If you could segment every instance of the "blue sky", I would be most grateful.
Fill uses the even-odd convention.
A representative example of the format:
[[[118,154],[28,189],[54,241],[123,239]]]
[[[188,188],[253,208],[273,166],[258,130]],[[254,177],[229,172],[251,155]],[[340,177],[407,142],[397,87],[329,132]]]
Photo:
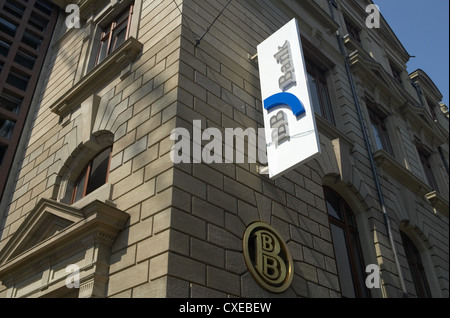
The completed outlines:
[[[443,101],[449,107],[449,0],[373,0],[380,8],[382,14],[410,55],[415,56],[408,63],[408,72],[410,73],[419,68],[425,71],[430,77],[444,96]]]

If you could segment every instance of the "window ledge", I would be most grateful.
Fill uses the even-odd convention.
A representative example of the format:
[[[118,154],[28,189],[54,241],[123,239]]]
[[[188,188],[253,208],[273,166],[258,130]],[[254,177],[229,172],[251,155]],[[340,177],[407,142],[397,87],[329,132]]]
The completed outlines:
[[[143,44],[134,38],[130,37],[103,61],[93,69],[76,84],[72,87],[50,107],[51,111],[63,117],[81,104],[86,98],[93,94],[99,89],[108,81],[117,76],[120,71],[134,61],[142,50]]]
[[[357,51],[362,50],[361,46],[348,34],[343,37],[343,38],[345,46],[349,49],[350,52],[354,52]]]
[[[88,195],[73,204],[72,203],[72,207],[79,209],[82,209],[88,205],[95,201],[100,201],[112,206],[116,205],[111,201],[113,187],[111,183],[107,183],[102,186]]]
[[[319,133],[321,133],[332,140],[339,139],[340,139],[346,142],[351,149],[354,145],[354,141],[345,134],[341,132],[338,128],[328,122],[327,120],[320,116],[316,114],[315,119],[316,117],[316,122]]]
[[[359,49],[355,50],[349,54],[349,60],[350,66],[354,72],[367,82],[371,83],[371,85],[377,85],[383,93],[389,94],[392,100],[392,105],[395,105],[395,108],[399,108],[407,102],[405,95],[404,89],[394,80],[392,76],[385,71],[382,65],[378,62],[363,49],[360,46]],[[350,48],[355,46],[356,44],[351,45],[352,40],[348,36],[346,45]]]
[[[383,150],[379,150],[373,153],[375,163],[391,176],[405,186],[410,190],[418,195],[423,196],[432,191],[430,187],[418,177],[397,162],[396,159]]]

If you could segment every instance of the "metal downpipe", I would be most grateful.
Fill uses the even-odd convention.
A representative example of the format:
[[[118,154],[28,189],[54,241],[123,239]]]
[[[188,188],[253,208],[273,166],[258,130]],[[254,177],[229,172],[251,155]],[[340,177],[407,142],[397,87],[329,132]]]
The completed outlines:
[[[337,37],[341,53],[345,58],[345,63],[347,75],[349,80],[355,105],[357,109],[358,116],[363,134],[364,139],[368,153],[372,171],[376,187],[381,209],[382,210],[386,227],[398,274],[404,298],[408,298],[406,286],[398,258],[398,254],[395,247],[395,244],[389,219],[378,173],[371,149],[370,142],[363,116],[351,70],[349,60],[350,56],[346,53],[343,41],[338,29],[337,33]],[[332,18],[336,23],[333,7],[337,8],[337,3],[333,0],[328,0],[328,2]]]

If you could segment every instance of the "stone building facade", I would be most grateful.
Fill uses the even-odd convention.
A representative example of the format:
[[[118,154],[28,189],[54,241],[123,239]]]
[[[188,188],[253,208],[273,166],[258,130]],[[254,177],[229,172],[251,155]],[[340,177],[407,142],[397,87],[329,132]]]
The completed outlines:
[[[111,297],[120,298],[167,297],[406,297],[449,297],[448,117],[441,112],[442,95],[423,70],[408,74],[405,68],[410,56],[382,17],[380,28],[368,28],[366,7],[374,3],[367,0],[326,1],[266,0],[203,1],[197,0],[81,0],[79,4],[80,28],[67,28],[68,13],[61,11],[32,108],[32,133],[22,140],[26,148],[19,171],[14,172],[10,198],[1,202],[0,297]],[[256,46],[293,18],[298,19],[322,151],[321,156],[274,180],[260,173],[262,163],[174,163],[171,159],[173,129],[182,127],[193,133],[193,121],[200,120],[203,128],[263,128],[262,106]],[[283,293],[274,293],[260,286],[244,260],[243,236],[249,226],[258,220],[272,226],[286,244],[293,262],[292,281]],[[373,264],[380,269],[380,287],[368,289],[365,283],[367,265]],[[54,0],[63,9],[72,1]]]

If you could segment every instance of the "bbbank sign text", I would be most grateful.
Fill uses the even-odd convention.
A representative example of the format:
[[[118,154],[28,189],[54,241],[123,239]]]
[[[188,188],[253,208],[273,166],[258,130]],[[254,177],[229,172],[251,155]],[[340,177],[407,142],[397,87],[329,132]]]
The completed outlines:
[[[258,59],[260,75],[267,148],[267,154],[269,173],[270,178],[275,178],[302,164],[320,154],[320,144],[315,121],[314,111],[311,103],[302,48],[297,20],[293,19],[287,24],[258,46]]]

